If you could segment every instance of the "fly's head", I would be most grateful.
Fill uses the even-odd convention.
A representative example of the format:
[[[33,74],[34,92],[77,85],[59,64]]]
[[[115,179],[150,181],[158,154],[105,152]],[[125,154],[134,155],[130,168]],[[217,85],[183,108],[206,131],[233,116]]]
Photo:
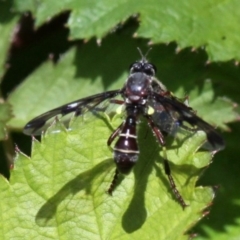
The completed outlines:
[[[149,63],[144,56],[140,61],[133,63],[130,67],[130,74],[124,87],[123,96],[126,100],[126,103],[131,103],[143,105],[145,104],[147,99],[149,95],[149,91],[151,91],[151,84],[156,72],[156,68],[153,64]]]

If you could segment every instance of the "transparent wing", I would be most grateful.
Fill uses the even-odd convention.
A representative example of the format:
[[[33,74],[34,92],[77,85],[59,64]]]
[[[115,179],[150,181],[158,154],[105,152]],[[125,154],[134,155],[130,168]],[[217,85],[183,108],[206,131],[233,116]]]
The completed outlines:
[[[207,136],[207,139],[212,149],[216,150],[220,150],[224,148],[225,144],[221,136],[217,132],[213,126],[212,126],[196,115],[194,111],[184,103],[184,100],[181,101],[173,96],[173,95],[169,93],[163,94],[159,94],[154,91],[152,99],[151,105],[154,109],[154,113],[152,117],[155,124],[161,131],[175,135],[180,128],[194,132],[195,131],[201,130],[205,132]]]
[[[72,117],[75,116],[80,116],[90,111],[94,112],[95,111],[104,111],[107,106],[109,105],[109,101],[106,101],[116,96],[121,93],[121,90],[112,90],[114,91],[110,91],[98,94],[81,99],[72,102],[59,107],[42,114],[39,116],[33,119],[27,123],[23,130],[23,133],[29,135],[41,135],[42,132],[48,128],[50,124],[56,116],[60,115],[60,118],[67,116],[64,120],[65,122],[69,122]]]

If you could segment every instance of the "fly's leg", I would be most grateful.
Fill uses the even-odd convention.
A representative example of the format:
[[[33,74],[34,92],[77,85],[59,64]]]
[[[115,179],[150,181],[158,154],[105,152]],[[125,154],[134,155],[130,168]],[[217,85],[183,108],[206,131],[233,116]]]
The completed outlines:
[[[177,189],[175,182],[171,174],[171,172],[169,164],[167,159],[166,148],[164,147],[165,143],[164,137],[159,128],[156,127],[151,117],[152,116],[146,115],[145,117],[147,118],[149,126],[150,126],[159,143],[163,146],[164,161],[164,165],[165,173],[168,177],[170,185],[171,188],[176,198],[183,208],[184,208],[187,206],[188,206],[185,202],[183,198]]]
[[[115,99],[111,99],[110,102],[114,104],[123,105],[125,102],[123,100]]]
[[[117,168],[116,168],[114,176],[112,181],[107,191],[108,194],[111,195],[112,195],[112,193],[114,190],[115,189],[119,174],[119,172]],[[110,136],[107,142],[107,145],[110,147],[111,144],[114,140],[119,134],[122,128],[123,124],[123,122]]]
[[[107,144],[109,146],[109,148],[111,144],[114,140],[119,134],[121,130],[124,123],[123,123],[115,130],[114,131],[110,136],[108,139]]]
[[[107,191],[108,194],[111,195],[112,195],[112,193],[114,190],[116,186],[119,174],[119,172],[117,168],[116,168],[114,176],[112,181]]]
[[[181,205],[183,208],[183,209],[188,206],[185,202],[183,198],[177,189],[175,182],[171,174],[171,171],[168,160],[167,159],[166,149],[167,148],[163,147],[164,159],[164,167],[165,173],[168,177],[171,188],[178,201]]]

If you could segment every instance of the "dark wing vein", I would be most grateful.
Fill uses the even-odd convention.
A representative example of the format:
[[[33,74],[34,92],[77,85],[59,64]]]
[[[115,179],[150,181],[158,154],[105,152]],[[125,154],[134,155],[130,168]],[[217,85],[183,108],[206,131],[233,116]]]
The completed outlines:
[[[192,126],[197,130],[201,130],[205,132],[207,136],[208,141],[211,145],[214,150],[219,150],[224,148],[225,144],[222,138],[217,132],[214,127],[209,124],[195,114],[193,110],[182,102],[176,99],[174,96],[170,95],[165,96],[157,93],[154,93],[153,100],[158,104],[162,106],[162,112],[166,115],[165,117],[167,120],[171,118],[180,126],[184,127],[184,121]]]
[[[27,123],[23,130],[23,133],[29,135],[40,135],[41,133],[48,125],[46,124],[48,120],[58,115],[64,116],[71,113],[74,113],[74,116],[78,116],[82,115],[91,110],[92,110],[105,100],[116,96],[122,91],[120,90],[113,90],[111,91],[105,92],[77,100],[51,110],[38,116]]]

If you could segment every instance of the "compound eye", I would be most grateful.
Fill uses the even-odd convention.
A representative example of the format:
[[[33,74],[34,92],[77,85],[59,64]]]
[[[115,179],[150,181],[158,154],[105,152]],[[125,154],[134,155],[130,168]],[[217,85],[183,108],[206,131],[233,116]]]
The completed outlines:
[[[148,65],[145,65],[144,69],[144,73],[145,73],[150,76],[154,76],[156,73],[157,69],[156,69],[155,65],[151,64],[146,64]]]
[[[152,64],[149,63],[145,61],[139,61],[141,62],[136,62],[130,65],[130,73],[142,72],[150,76],[154,76],[156,72],[156,67]]]
[[[136,63],[131,64],[129,68],[131,73],[138,72],[139,72],[141,68],[141,64],[138,62],[134,62]]]

